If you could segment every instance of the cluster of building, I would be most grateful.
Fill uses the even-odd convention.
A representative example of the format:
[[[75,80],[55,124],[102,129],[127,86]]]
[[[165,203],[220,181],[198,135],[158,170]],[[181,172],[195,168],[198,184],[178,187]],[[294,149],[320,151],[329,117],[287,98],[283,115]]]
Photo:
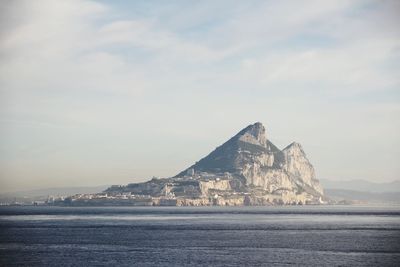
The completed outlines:
[[[175,178],[171,181],[163,179],[153,179],[149,182],[124,186],[112,186],[102,193],[90,194],[78,194],[64,198],[57,198],[49,200],[47,204],[52,205],[83,206],[235,206],[276,205],[296,205],[323,204],[322,199],[310,198],[306,193],[298,194],[283,191],[278,194],[268,194],[264,191],[251,190],[251,191],[238,192],[232,188],[232,179],[224,177],[203,177],[200,179],[193,179],[193,177]]]

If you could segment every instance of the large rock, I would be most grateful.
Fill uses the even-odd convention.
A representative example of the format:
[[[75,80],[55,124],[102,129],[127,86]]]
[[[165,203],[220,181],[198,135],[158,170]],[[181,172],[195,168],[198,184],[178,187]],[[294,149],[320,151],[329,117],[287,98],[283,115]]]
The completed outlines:
[[[197,173],[210,173],[217,174],[229,172],[231,176],[242,182],[242,186],[249,187],[258,187],[271,194],[284,191],[290,191],[301,194],[304,190],[311,195],[317,197],[323,195],[323,191],[321,186],[315,176],[314,168],[307,158],[300,144],[296,143],[291,144],[282,150],[278,149],[273,143],[268,140],[264,126],[260,122],[250,125],[195,164],[177,175],[176,177],[185,176],[188,172]]]
[[[116,191],[111,188],[106,191],[110,193],[120,192],[128,192],[135,195],[147,195],[152,197],[161,198],[158,203],[171,203],[170,199],[176,199],[176,205],[250,205],[318,203],[323,195],[322,187],[316,178],[314,168],[307,158],[301,145],[294,142],[282,150],[278,149],[272,142],[268,140],[265,128],[259,121],[245,128],[226,142],[214,150],[210,154],[172,178],[154,179],[148,182],[130,185],[123,187],[117,187]],[[162,198],[168,198],[165,202]]]

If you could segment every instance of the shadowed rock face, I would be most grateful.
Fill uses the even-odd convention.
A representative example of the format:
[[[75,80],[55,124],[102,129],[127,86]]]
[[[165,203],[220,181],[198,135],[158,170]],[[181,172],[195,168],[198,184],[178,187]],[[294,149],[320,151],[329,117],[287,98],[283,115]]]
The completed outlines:
[[[227,172],[238,179],[242,181],[245,186],[252,186],[259,187],[270,193],[273,193],[279,190],[296,191],[296,192],[305,191],[316,196],[323,195],[323,190],[315,176],[315,172],[313,166],[308,160],[300,144],[296,143],[291,144],[282,150],[278,149],[273,143],[268,140],[264,126],[258,122],[245,128],[225,143],[217,148],[207,156],[192,166],[178,174],[176,177],[184,176],[190,169],[197,173],[201,172],[212,173],[223,173]]]

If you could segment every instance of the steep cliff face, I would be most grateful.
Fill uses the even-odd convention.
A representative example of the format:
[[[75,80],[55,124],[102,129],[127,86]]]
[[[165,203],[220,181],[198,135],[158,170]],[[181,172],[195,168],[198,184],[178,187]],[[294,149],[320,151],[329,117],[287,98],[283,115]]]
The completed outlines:
[[[258,122],[245,128],[225,143],[216,149],[207,156],[186,170],[177,175],[176,177],[184,176],[190,170],[196,173],[202,172],[219,174],[218,173],[228,172],[242,182],[245,187],[257,187],[269,193],[285,192],[293,192],[299,194],[305,191],[312,196],[319,196],[323,195],[323,190],[315,176],[314,168],[307,158],[300,144],[296,143],[291,144],[282,150],[278,149],[273,143],[268,140],[264,126]]]
[[[296,181],[306,185],[310,187],[322,195],[323,194],[323,190],[319,182],[316,178],[314,169],[312,165],[307,158],[300,144],[295,142],[284,148],[283,153],[285,158],[285,162],[283,166],[283,169],[290,174],[294,179]]]

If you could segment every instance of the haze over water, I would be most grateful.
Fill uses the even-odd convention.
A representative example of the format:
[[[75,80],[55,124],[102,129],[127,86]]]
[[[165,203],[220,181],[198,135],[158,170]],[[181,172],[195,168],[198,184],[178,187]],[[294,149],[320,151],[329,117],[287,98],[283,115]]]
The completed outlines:
[[[51,265],[80,266],[84,265],[151,266],[245,266],[276,265],[281,266],[292,265],[315,266],[396,266],[400,260],[400,207],[307,206],[297,207],[168,207],[101,207],[97,208],[27,207],[0,207],[0,266],[32,266]]]

